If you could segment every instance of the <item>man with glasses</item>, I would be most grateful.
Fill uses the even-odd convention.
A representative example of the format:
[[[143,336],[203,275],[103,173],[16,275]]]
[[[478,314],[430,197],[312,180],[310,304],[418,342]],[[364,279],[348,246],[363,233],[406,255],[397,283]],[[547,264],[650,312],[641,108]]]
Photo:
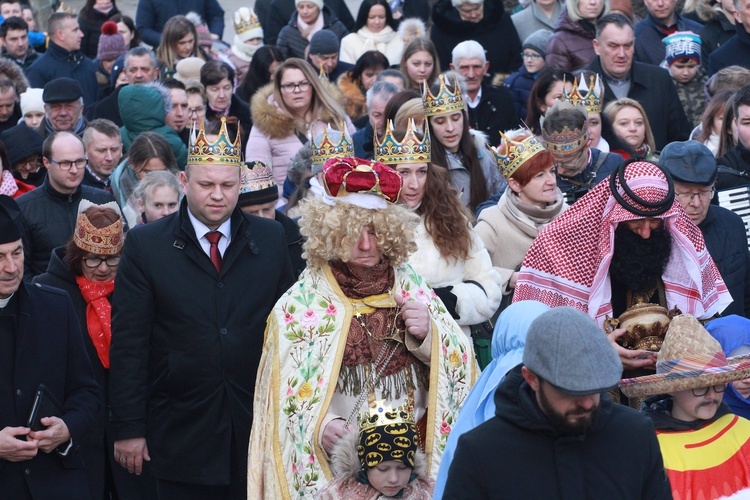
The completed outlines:
[[[620,386],[623,392],[633,398],[650,397],[644,401],[645,412],[653,421],[674,498],[688,499],[747,498],[750,488],[750,421],[734,414],[722,400],[728,382],[750,378],[750,363],[749,358],[728,360],[717,340],[712,337],[695,317],[685,314],[672,319],[657,359],[656,374],[621,381]]]
[[[47,171],[47,177],[40,187],[18,198],[25,231],[23,239],[25,259],[24,279],[30,281],[33,277],[46,271],[53,248],[65,245],[72,235],[75,226],[79,201],[84,198],[96,204],[103,204],[114,200],[112,193],[81,184],[88,161],[85,154],[84,145],[79,137],[69,132],[54,132],[44,142],[42,148],[43,164]]]
[[[733,299],[732,303],[723,311],[723,315],[735,314],[747,317],[750,310],[747,301],[750,301],[750,254],[748,250],[746,232],[742,219],[732,211],[710,203],[715,192],[714,183],[717,176],[717,166],[715,158],[706,146],[695,141],[669,143],[661,153],[659,164],[673,177],[675,189],[675,197],[695,225],[701,230],[707,249],[717,266]]]

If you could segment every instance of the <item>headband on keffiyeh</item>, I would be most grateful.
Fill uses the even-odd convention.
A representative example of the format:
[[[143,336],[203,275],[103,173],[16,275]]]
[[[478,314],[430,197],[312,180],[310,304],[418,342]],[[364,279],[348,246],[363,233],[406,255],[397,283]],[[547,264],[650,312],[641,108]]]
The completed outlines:
[[[613,182],[601,182],[571,207],[548,225],[535,239],[524,260],[514,295],[514,302],[525,300],[538,300],[552,307],[567,305],[582,310],[602,325],[607,315],[612,315],[609,269],[613,253],[614,231],[620,222],[644,218],[635,211],[649,211],[662,220],[672,236],[672,253],[662,277],[665,287],[667,303],[699,318],[711,317],[731,303],[732,299],[718,270],[708,253],[700,230],[673,198],[673,190],[666,174],[654,164],[637,160],[628,164],[615,174],[613,195]]]

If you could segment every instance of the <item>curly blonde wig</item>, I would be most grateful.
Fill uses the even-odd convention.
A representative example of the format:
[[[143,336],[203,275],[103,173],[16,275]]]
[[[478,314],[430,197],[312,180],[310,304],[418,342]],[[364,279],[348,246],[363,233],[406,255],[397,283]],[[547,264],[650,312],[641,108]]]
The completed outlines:
[[[301,234],[307,239],[303,245],[303,256],[311,266],[320,267],[335,259],[347,262],[350,258],[352,249],[359,239],[362,227],[368,224],[374,228],[379,249],[390,261],[393,266],[406,262],[410,254],[418,249],[414,240],[414,231],[419,222],[419,217],[404,207],[397,205],[389,205],[386,209],[380,210],[365,209],[346,203],[337,203],[333,206],[327,205],[321,198],[302,200],[300,210],[302,215],[299,224]]]

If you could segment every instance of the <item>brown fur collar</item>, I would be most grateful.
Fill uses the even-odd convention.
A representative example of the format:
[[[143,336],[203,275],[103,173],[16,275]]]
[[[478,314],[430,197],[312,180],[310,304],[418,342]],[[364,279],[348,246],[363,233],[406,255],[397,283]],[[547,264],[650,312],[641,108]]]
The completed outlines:
[[[251,112],[253,121],[253,125],[258,127],[266,136],[272,139],[282,139],[294,133],[294,120],[292,116],[281,109],[274,103],[272,98],[270,103],[268,98],[273,95],[273,83],[270,83],[259,89],[251,99]],[[336,88],[331,84],[327,84],[323,82],[324,89],[333,95],[336,100],[341,103],[343,98],[338,90],[332,91]],[[324,122],[333,124],[339,121],[324,111],[322,116],[319,119]]]
[[[346,107],[346,114],[353,120],[358,118],[367,114],[366,101],[366,97],[360,88],[360,85],[353,81],[349,77],[348,73],[343,73],[338,80],[338,85],[344,98]]]
[[[360,464],[357,453],[357,449],[359,438],[359,431],[355,428],[340,438],[334,447],[331,454],[331,464],[335,477],[349,477],[354,478],[359,474]],[[427,463],[425,454],[418,450],[414,457],[415,463],[414,473],[421,477],[426,477]]]

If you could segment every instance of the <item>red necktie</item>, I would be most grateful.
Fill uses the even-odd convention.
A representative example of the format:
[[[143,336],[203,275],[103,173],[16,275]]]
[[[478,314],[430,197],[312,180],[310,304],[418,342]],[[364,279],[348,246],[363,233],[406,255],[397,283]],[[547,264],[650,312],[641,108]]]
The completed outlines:
[[[212,263],[216,269],[219,273],[221,272],[222,260],[221,254],[218,247],[218,243],[222,235],[219,231],[212,231],[204,235],[210,244],[210,259]]]

